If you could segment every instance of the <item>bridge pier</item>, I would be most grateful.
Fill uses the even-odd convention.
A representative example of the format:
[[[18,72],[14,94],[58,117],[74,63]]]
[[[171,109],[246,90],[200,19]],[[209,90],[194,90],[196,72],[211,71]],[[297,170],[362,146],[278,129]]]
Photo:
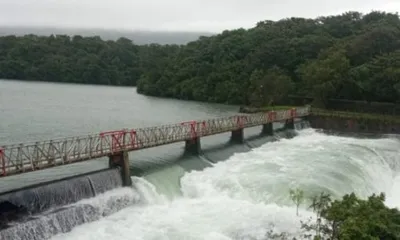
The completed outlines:
[[[119,168],[121,175],[123,186],[132,186],[132,182],[130,173],[129,162],[129,156],[127,151],[123,151],[113,155],[109,156],[109,167],[112,168]]]
[[[201,151],[201,144],[200,137],[198,137],[188,140],[185,141],[185,153],[196,155],[199,155]]]
[[[235,130],[231,132],[231,142],[236,143],[243,143],[244,141],[244,129],[242,128]]]
[[[273,135],[273,123],[271,122],[272,123],[263,124],[262,127],[262,135],[269,135],[269,136]]]
[[[287,119],[285,122],[284,128],[287,129],[295,130],[293,129],[295,129],[294,120],[295,119]]]

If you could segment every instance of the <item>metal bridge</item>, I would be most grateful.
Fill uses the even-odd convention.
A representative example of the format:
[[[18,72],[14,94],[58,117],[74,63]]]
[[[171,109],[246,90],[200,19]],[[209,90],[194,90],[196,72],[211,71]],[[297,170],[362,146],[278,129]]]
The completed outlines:
[[[250,127],[268,124],[274,122],[279,122],[309,115],[310,111],[309,107],[301,107],[288,110],[276,111],[245,115],[240,115],[197,121],[192,121],[175,124],[135,129],[127,129],[116,131],[102,132],[97,134],[44,141],[40,141],[33,143],[24,143],[4,146],[0,147],[0,177],[4,177],[53,167],[102,157],[115,155],[125,152],[154,147],[167,144],[194,139],[198,139],[205,136],[213,135],[225,132],[234,131]]]

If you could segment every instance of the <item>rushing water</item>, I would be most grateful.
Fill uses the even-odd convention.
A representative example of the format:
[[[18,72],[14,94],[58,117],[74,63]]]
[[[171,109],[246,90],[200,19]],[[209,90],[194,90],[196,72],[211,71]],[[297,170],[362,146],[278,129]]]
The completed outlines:
[[[296,210],[289,198],[289,189],[298,187],[304,190],[307,195],[311,196],[321,191],[327,191],[335,197],[339,197],[346,193],[354,192],[363,198],[373,193],[385,192],[387,196],[387,204],[392,207],[400,207],[400,139],[396,136],[388,136],[377,139],[365,139],[327,135],[312,129],[297,130],[297,136],[290,138],[277,138],[272,142],[265,138],[253,139],[242,145],[226,145],[227,133],[202,139],[203,153],[200,157],[182,156],[182,146],[178,144],[137,152],[131,154],[131,164],[142,172],[143,177],[132,177],[134,184],[133,188],[121,188],[113,190],[90,199],[86,199],[70,206],[61,214],[47,213],[40,216],[33,222],[19,225],[14,229],[26,233],[25,238],[15,235],[13,240],[50,238],[54,240],[91,240],[115,239],[122,240],[229,240],[259,240],[266,239],[266,233],[271,230],[277,233],[286,232],[294,236],[300,235],[300,220],[312,215],[304,204],[300,211],[300,217],[296,217]],[[219,112],[218,107],[185,102],[173,101],[169,103],[132,94],[132,98],[142,99],[143,114],[135,116],[150,122],[148,111],[168,113],[163,107],[175,109],[174,116],[165,116],[169,120],[186,118],[202,118],[199,109],[203,109],[204,117],[211,116],[210,111],[216,115],[229,112]],[[104,114],[97,115],[93,112],[85,115],[85,107],[81,108],[82,119],[94,119],[102,124],[90,127],[89,131],[112,125],[113,120],[97,120],[111,111],[114,105],[119,110],[117,103],[107,105],[107,100],[102,99]],[[67,126],[73,127],[69,120],[80,117],[76,112],[70,111],[69,119],[63,121],[64,112],[49,119],[60,118],[59,128],[68,133]],[[93,91],[108,94],[108,88],[83,86]],[[1,128],[9,125],[0,122],[0,132],[4,140],[8,133]],[[38,117],[33,123],[47,121],[41,114],[30,112]],[[130,101],[119,99],[123,107],[133,108]],[[112,93],[123,92],[128,90],[119,88],[110,88]],[[247,136],[255,133],[261,129],[246,129]],[[150,167],[160,162],[167,164],[154,170]],[[125,126],[123,120],[114,120],[117,126]],[[45,88],[57,89],[56,85],[43,84]],[[15,115],[23,116],[25,111],[19,110]],[[29,123],[21,127],[29,132]],[[145,104],[146,101],[152,101],[152,108]],[[84,106],[95,100],[88,98]],[[73,101],[83,101],[78,95]],[[77,86],[64,85],[68,88],[80,88]],[[58,93],[64,97],[71,93]],[[86,126],[76,126],[83,131]],[[4,105],[0,105],[0,109],[4,112]],[[24,131],[16,131],[23,136]],[[126,92],[125,98],[131,95]],[[12,113],[10,108],[5,112]],[[60,100],[61,105],[66,103]]]
[[[300,234],[300,220],[312,214],[303,206],[300,212],[301,216],[297,218],[295,208],[289,199],[289,188],[299,187],[310,195],[320,191],[329,191],[335,198],[353,191],[362,197],[383,191],[387,194],[387,204],[398,208],[400,197],[399,183],[400,157],[399,152],[400,142],[398,138],[363,139],[329,136],[311,129],[300,130],[297,137],[265,144],[249,152],[236,154],[226,161],[219,162],[204,170],[185,173],[178,164],[143,178],[134,178],[135,189],[126,189],[126,195],[135,190],[140,197],[141,204],[135,205],[95,222],[76,227],[72,232],[55,236],[52,240],[83,239],[87,240],[94,239],[205,239],[265,239],[266,231],[286,232],[296,235]],[[177,197],[171,200],[167,195],[171,194],[172,186],[179,189],[181,194],[175,193]],[[176,175],[183,175],[179,182],[176,182]],[[157,178],[165,180],[159,182]]]

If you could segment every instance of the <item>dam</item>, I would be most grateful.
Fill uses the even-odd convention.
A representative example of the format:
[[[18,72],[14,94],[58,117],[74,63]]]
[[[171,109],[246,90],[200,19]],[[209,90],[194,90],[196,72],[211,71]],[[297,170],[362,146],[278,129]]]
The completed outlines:
[[[395,135],[385,135],[372,139],[328,135],[309,127],[306,121],[296,121],[293,129],[284,129],[285,123],[273,123],[274,135],[262,135],[262,126],[245,128],[243,143],[231,143],[231,131],[213,136],[206,136],[201,139],[201,151],[198,155],[187,154],[184,141],[167,145],[134,151],[129,153],[132,186],[124,186],[118,168],[110,169],[108,157],[24,173],[0,178],[3,184],[0,188],[9,194],[13,194],[8,187],[21,188],[26,187],[29,175],[29,184],[37,188],[26,192],[28,199],[47,199],[45,192],[66,192],[76,197],[62,197],[43,201],[51,204],[43,206],[41,211],[1,231],[0,239],[210,239],[264,239],[269,231],[291,233],[294,237],[300,233],[300,220],[308,217],[311,213],[305,206],[300,209],[301,217],[296,217],[296,211],[288,196],[288,189],[299,186],[308,194],[325,190],[338,197],[352,190],[361,196],[382,191],[388,193],[387,204],[395,207],[398,202],[399,171],[398,156],[399,138]],[[66,134],[73,125],[77,132],[111,129],[114,125],[122,129],[132,125],[133,109],[122,115],[124,111],[133,107],[130,100],[117,111],[105,101],[102,106],[103,110],[95,117],[99,124],[91,129],[87,124],[93,121],[97,111],[87,111],[96,103],[81,99],[75,99],[86,103],[83,107],[76,104],[68,114],[63,111],[49,121],[42,125],[54,131],[42,133],[40,139],[52,139],[76,133]],[[207,106],[176,101],[158,100],[154,98],[136,96],[143,108],[165,117],[166,122],[184,122],[189,119],[209,119],[232,116],[237,109],[226,110],[224,106]],[[10,144],[1,136],[14,136],[13,142],[33,142],[38,138],[22,133],[31,132],[36,135],[42,124],[39,115],[45,116],[46,109],[38,109],[34,112],[27,112],[25,108],[19,107],[24,110],[13,115],[31,116],[32,122],[28,128],[14,128],[24,139],[8,134],[6,129],[13,125],[14,119],[0,123],[1,143]],[[52,99],[51,93],[57,91],[58,85],[48,84],[32,85],[30,94]],[[61,98],[79,90],[72,86],[63,86],[63,93],[58,92],[53,99]],[[131,93],[122,88],[107,88],[107,92],[126,93],[125,99],[132,98]],[[20,91],[21,87],[16,83],[9,85],[10,98],[19,96],[12,89]],[[136,121],[135,126],[160,125],[149,118],[144,123]],[[105,87],[95,87],[93,95],[105,92]],[[103,112],[112,112],[117,118],[104,117]],[[53,187],[41,185],[43,181],[52,181]],[[70,105],[61,101],[56,104],[57,108]],[[41,207],[35,204],[41,201],[32,201],[32,210]],[[213,111],[215,115],[197,116],[202,112],[206,115]],[[80,112],[79,116],[69,116],[71,112]],[[174,110],[173,117],[165,113]],[[139,117],[145,117],[145,113],[141,112]],[[116,99],[123,103],[124,99]]]

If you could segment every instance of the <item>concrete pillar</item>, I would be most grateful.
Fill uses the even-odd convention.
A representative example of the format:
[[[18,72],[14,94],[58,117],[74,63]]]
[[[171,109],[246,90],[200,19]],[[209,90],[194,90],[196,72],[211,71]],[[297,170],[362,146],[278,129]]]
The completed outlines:
[[[236,143],[243,143],[244,141],[244,132],[243,128],[239,129],[238,129],[231,132],[231,142]]]
[[[273,123],[271,122],[272,123],[263,124],[262,127],[262,135],[271,135],[269,136],[273,135]]]
[[[129,160],[129,156],[127,151],[123,151],[114,155],[109,156],[109,167],[112,168],[118,167],[120,170],[121,175],[123,184],[123,186],[132,186],[132,182],[130,172]]]
[[[284,127],[286,129],[290,129],[294,130],[295,129],[294,120],[295,119],[289,119],[287,120],[286,121]]]
[[[201,151],[201,142],[199,137],[196,137],[196,138],[188,140],[185,141],[185,153],[188,154],[195,155],[199,155]]]

